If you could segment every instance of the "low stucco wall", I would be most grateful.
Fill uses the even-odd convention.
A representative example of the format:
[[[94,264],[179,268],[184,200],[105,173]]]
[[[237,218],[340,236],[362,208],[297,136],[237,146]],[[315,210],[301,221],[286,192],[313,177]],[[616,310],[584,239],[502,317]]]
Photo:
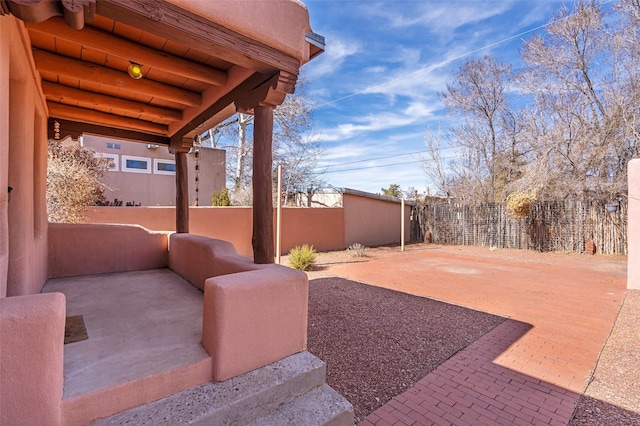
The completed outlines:
[[[66,308],[65,296],[61,292],[0,298],[0,325],[2,342],[0,351],[0,424],[5,425],[27,424],[32,425],[61,425],[61,402],[63,394],[63,348]]]
[[[628,278],[627,289],[640,289],[640,159],[634,159],[629,162],[628,169],[628,228],[627,232],[628,238],[628,269],[627,276]]]
[[[162,268],[168,266],[168,235],[164,232],[152,232],[138,225],[82,224],[53,224],[49,225],[49,278],[116,272]]]
[[[227,242],[189,234],[172,234],[170,238],[169,267],[196,286],[204,290],[202,345],[212,357],[212,380],[222,381],[264,366],[306,349],[307,337],[308,297],[308,279],[306,273],[275,264],[262,265],[254,264],[252,260],[237,254],[232,245]]]
[[[344,234],[345,230],[343,208],[282,208],[282,227],[281,254],[286,254],[293,247],[304,244],[312,244],[317,251],[341,250],[345,248]],[[253,249],[251,244],[253,223],[251,207],[191,207],[189,212],[190,233],[230,242],[241,255],[253,258]],[[139,224],[148,229],[162,231],[175,231],[175,207],[91,207],[88,211],[88,221],[92,223]],[[274,236],[276,214],[274,210]]]
[[[401,204],[381,198],[380,199],[345,193],[343,196],[345,236],[345,243],[347,247],[355,243],[371,246],[400,243],[401,237]],[[405,219],[405,227],[404,232],[405,242],[409,242],[410,236],[410,213],[411,209],[410,205],[405,205],[404,215]]]

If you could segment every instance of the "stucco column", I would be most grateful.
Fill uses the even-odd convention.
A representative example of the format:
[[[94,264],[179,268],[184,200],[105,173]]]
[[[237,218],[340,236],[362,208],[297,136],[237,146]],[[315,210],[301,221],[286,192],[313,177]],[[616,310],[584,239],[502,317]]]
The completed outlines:
[[[258,264],[274,263],[274,259],[273,212],[272,189],[272,142],[273,120],[273,106],[259,106],[254,108],[254,148],[253,171],[253,230],[252,243],[254,251],[254,262]]]
[[[9,77],[10,37],[8,29],[8,22],[6,19],[0,22],[0,298],[6,296],[7,290],[8,260],[9,252],[8,201],[9,197],[8,190],[9,123]]]
[[[632,159],[628,165],[628,226],[627,231],[628,253],[628,269],[627,274],[628,278],[627,289],[640,289],[640,159]]]
[[[176,232],[181,233],[189,233],[189,204],[188,181],[188,172],[187,157],[188,153],[181,150],[175,151],[176,177]]]

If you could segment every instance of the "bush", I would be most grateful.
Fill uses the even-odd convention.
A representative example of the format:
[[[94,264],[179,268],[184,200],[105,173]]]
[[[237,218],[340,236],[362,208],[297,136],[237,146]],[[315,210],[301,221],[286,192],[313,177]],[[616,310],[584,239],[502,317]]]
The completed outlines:
[[[368,255],[368,247],[360,243],[354,243],[347,248],[347,254],[352,257],[367,257]]]
[[[308,271],[312,269],[315,264],[316,260],[316,253],[312,245],[305,244],[301,246],[297,246],[290,250],[289,255],[289,263],[292,268],[304,271]]]
[[[58,141],[50,141],[48,155],[46,196],[48,219],[51,222],[79,223],[85,221],[86,207],[104,203],[104,187],[100,180],[109,167],[112,160],[96,156],[93,150],[78,145],[64,146]]]
[[[225,187],[219,192],[214,192],[212,196],[212,206],[231,206],[231,203],[227,188]]]
[[[511,217],[516,218],[524,218],[528,216],[531,212],[534,203],[536,198],[535,194],[531,194],[522,192],[513,192],[507,197],[506,204],[506,208],[507,212]]]

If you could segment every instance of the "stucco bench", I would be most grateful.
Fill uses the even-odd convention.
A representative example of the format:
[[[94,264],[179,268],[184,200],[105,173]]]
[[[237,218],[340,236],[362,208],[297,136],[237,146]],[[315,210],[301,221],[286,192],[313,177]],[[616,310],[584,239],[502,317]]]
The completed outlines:
[[[266,365],[307,348],[308,280],[305,273],[275,264],[258,265],[248,258],[238,254],[231,243],[197,235],[150,231],[138,225],[72,224],[49,224],[49,268],[52,277],[95,274],[159,268],[169,268],[203,291],[203,328],[202,345],[212,358],[213,381],[221,381]]]
[[[213,367],[213,380],[221,381],[266,365],[307,348],[308,281],[305,273],[279,265],[257,265],[247,258],[238,254],[230,243],[214,239],[187,234],[171,234],[169,245],[169,267],[204,291],[203,336],[202,345],[212,357]]]

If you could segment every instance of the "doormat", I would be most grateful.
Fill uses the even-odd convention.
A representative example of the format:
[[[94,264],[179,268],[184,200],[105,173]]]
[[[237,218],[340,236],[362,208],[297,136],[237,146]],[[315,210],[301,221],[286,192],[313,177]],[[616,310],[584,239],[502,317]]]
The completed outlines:
[[[77,315],[75,316],[66,317],[65,328],[65,335],[64,344],[77,342],[88,339],[88,336],[82,315]]]

